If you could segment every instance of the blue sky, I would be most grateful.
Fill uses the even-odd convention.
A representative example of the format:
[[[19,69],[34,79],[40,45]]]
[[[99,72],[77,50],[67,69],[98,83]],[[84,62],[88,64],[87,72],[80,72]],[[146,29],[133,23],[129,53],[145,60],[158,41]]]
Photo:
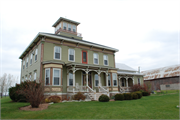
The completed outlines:
[[[100,44],[119,49],[119,52],[116,53],[115,60],[118,63],[123,63],[137,70],[139,65],[141,67],[141,71],[179,64],[179,46],[180,42],[179,38],[180,14],[180,0],[149,0],[136,0],[132,1],[128,0],[95,1],[54,1],[56,0],[42,1],[17,1],[1,0],[0,3],[0,76],[5,73],[10,73],[15,76],[20,76],[21,61],[19,57],[36,35],[40,32],[54,33],[54,29],[52,26],[60,16],[82,23],[78,27],[78,32],[82,34],[83,39],[89,41]]]

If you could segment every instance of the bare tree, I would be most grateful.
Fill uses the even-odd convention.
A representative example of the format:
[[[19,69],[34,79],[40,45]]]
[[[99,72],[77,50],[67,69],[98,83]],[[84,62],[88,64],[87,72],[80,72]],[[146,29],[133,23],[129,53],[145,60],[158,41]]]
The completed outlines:
[[[7,74],[5,72],[4,75],[0,78],[0,82],[1,92],[1,99],[3,95],[3,93],[4,93],[7,80]]]

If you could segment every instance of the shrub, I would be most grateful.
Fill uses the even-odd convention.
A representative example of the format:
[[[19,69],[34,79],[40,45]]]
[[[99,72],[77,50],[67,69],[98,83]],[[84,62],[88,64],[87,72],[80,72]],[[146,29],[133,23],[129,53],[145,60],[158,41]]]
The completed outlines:
[[[62,100],[61,99],[59,96],[50,96],[47,101],[47,102],[51,102],[58,103]]]
[[[78,92],[78,93],[74,95],[72,99],[75,100],[81,100],[79,99],[84,100],[85,100],[86,96],[85,96],[80,92]]]
[[[115,100],[124,100],[124,95],[122,94],[116,94],[115,96]]]
[[[106,95],[102,94],[99,98],[99,101],[102,102],[109,102],[110,98]]]
[[[132,95],[132,99],[138,99],[138,96],[136,92],[133,92]]]
[[[115,99],[115,96],[113,95],[109,98],[111,99]]]
[[[47,99],[46,97],[45,102],[46,103],[50,103],[51,102],[48,97]]]
[[[142,94],[144,96],[149,96],[149,92],[145,91],[143,91]]]
[[[132,94],[130,93],[124,93],[123,96],[124,94],[124,99],[127,100],[132,100]]]
[[[142,92],[138,91],[134,92],[138,95],[138,99],[140,99],[142,96]]]
[[[16,86],[14,87],[9,88],[9,95],[12,101],[17,102],[27,102],[26,98],[23,94],[19,94],[18,91],[20,88],[20,86],[16,84]]]

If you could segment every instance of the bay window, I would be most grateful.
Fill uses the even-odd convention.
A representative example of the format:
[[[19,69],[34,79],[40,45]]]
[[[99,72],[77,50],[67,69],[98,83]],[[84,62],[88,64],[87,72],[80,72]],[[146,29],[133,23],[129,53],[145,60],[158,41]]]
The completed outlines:
[[[61,74],[61,69],[59,69],[53,68],[53,85],[60,85],[60,81],[61,77],[60,78]]]
[[[113,75],[113,86],[117,86],[117,74],[115,73],[111,74]]]
[[[46,68],[48,69],[45,69],[45,85],[50,85],[50,68]]]

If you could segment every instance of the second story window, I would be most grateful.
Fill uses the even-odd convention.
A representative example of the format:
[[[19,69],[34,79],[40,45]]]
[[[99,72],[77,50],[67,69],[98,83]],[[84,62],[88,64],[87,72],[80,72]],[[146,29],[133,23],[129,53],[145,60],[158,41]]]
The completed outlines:
[[[95,87],[97,87],[99,85],[98,74],[95,74]]]
[[[26,59],[26,69],[28,66],[28,56]]]
[[[98,59],[99,57],[97,53],[94,53],[93,56],[94,60],[94,64],[99,64],[99,60]]]
[[[73,75],[70,71],[69,74],[69,86],[73,86]]]
[[[87,64],[87,51],[82,51],[82,63]]]
[[[61,57],[61,47],[55,46],[54,49],[54,59],[59,59],[60,61]]]
[[[68,23],[63,22],[63,29],[66,30],[67,24]]]
[[[23,70],[25,67],[25,59],[23,62]]]
[[[108,56],[106,55],[103,56],[104,61],[104,65],[108,65]]]
[[[30,65],[32,65],[32,55],[31,53],[30,60]]]
[[[73,25],[73,32],[76,32],[76,27],[77,26]]]
[[[68,31],[71,31],[71,24],[68,24]]]
[[[69,53],[68,51],[69,55],[69,61],[75,61],[75,50],[73,49],[69,49]]]
[[[35,52],[35,63],[37,60],[38,49],[36,49]]]
[[[50,68],[46,68],[48,69],[45,69],[45,85],[49,85],[50,83]]]

